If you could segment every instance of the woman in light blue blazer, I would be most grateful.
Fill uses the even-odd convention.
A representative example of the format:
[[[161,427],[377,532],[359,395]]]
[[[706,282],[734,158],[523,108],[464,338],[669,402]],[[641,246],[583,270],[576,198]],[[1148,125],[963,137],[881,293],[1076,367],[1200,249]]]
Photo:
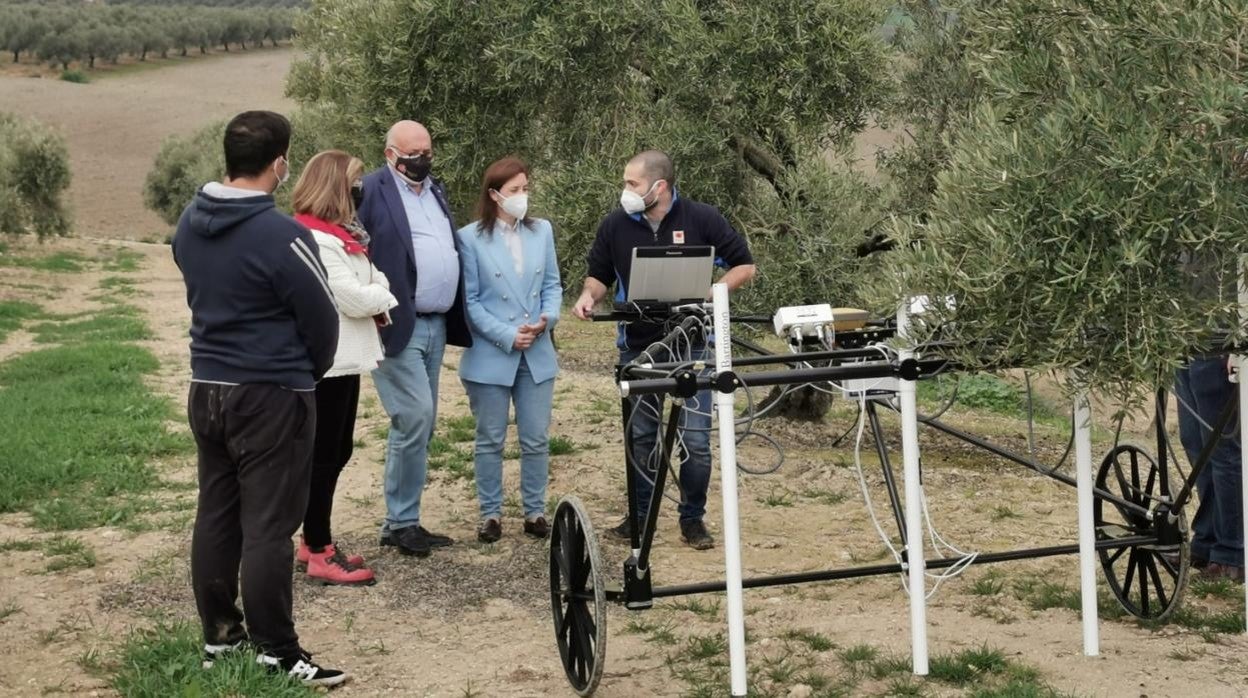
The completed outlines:
[[[545,539],[550,529],[544,514],[549,461],[548,435],[558,363],[550,333],[559,319],[562,291],[551,224],[546,220],[528,217],[528,168],[519,158],[507,157],[492,163],[484,174],[477,210],[479,219],[459,230],[466,306],[473,343],[464,353],[458,370],[476,420],[475,473],[481,518],[477,539],[491,544],[502,536],[502,456],[510,407],[514,402],[521,454],[521,495],[525,518],[523,529],[526,535]]]

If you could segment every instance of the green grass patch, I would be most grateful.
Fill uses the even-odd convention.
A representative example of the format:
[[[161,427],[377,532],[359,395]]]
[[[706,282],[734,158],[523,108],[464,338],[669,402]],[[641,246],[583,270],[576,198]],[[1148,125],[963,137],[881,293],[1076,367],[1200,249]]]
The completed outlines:
[[[835,506],[840,504],[848,499],[848,495],[843,492],[825,489],[806,488],[799,494],[804,498],[830,506]]]
[[[847,648],[838,652],[838,656],[842,662],[847,665],[854,666],[873,662],[878,656],[878,649],[870,645],[863,644],[859,644]]]
[[[0,342],[3,342],[9,333],[20,328],[23,322],[29,319],[42,317],[42,310],[37,304],[21,301],[0,301]]]
[[[1215,598],[1238,603],[1243,597],[1243,586],[1225,578],[1211,578],[1199,575],[1190,578],[1189,589],[1194,595],[1204,598]]]
[[[1072,695],[1058,691],[1045,683],[1037,670],[1008,661],[1004,670],[984,679],[982,685],[974,686],[966,695],[970,698],[1073,698]]]
[[[714,622],[720,618],[721,612],[721,607],[718,599],[704,600],[700,598],[690,597],[685,598],[674,602],[669,606],[675,610],[683,610],[691,612],[699,616],[705,620]]]
[[[64,529],[122,523],[149,507],[135,497],[157,486],[158,476],[148,461],[158,457],[189,452],[190,438],[168,432],[162,423],[174,415],[171,403],[152,394],[141,378],[159,367],[153,354],[138,347],[108,341],[51,348],[21,355],[0,365],[0,424],[5,425],[5,438],[0,439],[0,513],[29,510],[40,529]]]
[[[111,257],[106,258],[103,262],[103,270],[111,272],[135,272],[139,270],[143,255],[133,250],[123,248],[115,251]]]
[[[52,573],[67,570],[95,568],[97,559],[93,550],[85,543],[79,539],[62,536],[57,536],[45,542],[44,549],[45,555],[51,557],[44,568],[47,572]]]
[[[908,656],[890,655],[879,656],[874,660],[870,662],[869,673],[872,678],[879,680],[891,677],[908,676],[912,674],[912,663]]]
[[[1208,611],[1187,605],[1178,608],[1166,621],[1159,622],[1151,621],[1139,621],[1140,625],[1147,628],[1156,628],[1171,624],[1206,633],[1223,634],[1235,634],[1242,633],[1245,628],[1245,618],[1243,613],[1238,611]]]
[[[475,436],[476,422],[474,417],[470,414],[464,416],[448,418],[444,420],[444,425],[446,433],[446,437],[450,442],[457,443],[469,443],[475,441]]]
[[[1005,587],[1005,581],[998,575],[993,573],[989,573],[974,581],[971,588],[970,593],[979,596],[995,596],[1001,594]]]
[[[785,632],[782,636],[783,639],[803,644],[812,651],[819,652],[829,651],[835,647],[835,643],[829,638],[821,633],[804,630],[792,629]]]
[[[135,282],[131,279],[119,276],[111,276],[101,280],[99,287],[105,292],[104,296],[123,297],[135,296],[138,292]]]
[[[794,503],[791,495],[787,492],[774,487],[764,496],[755,498],[758,503],[768,507],[779,508],[783,508],[792,507]]]
[[[1009,519],[1017,519],[1022,516],[1007,506],[999,505],[994,508],[991,517],[993,521],[999,521]]]
[[[1001,673],[1007,667],[1007,662],[1002,652],[985,646],[979,648],[960,651],[956,653],[932,657],[929,666],[929,676],[935,680],[962,686],[978,681],[984,675]]]
[[[957,395],[955,407],[973,410],[985,411],[1008,416],[1025,417],[1027,412],[1027,394],[1024,386],[1013,381],[988,373],[962,374],[957,378]],[[949,397],[953,389],[954,379],[947,379],[923,381],[918,384],[918,397],[925,406],[934,407],[943,404]],[[1061,423],[1065,416],[1064,410],[1059,410],[1035,393],[1033,384],[1031,407],[1033,415],[1040,421]]]
[[[0,266],[18,267],[41,271],[70,273],[83,271],[89,261],[85,256],[71,252],[57,252],[47,256],[37,257],[13,256],[7,255],[0,257]]]
[[[549,452],[551,456],[559,456],[572,454],[580,450],[580,446],[570,439],[562,436],[554,436],[549,439]]]
[[[727,658],[727,640],[721,633],[713,633],[708,635],[698,635],[687,638],[682,652],[685,656],[694,661],[704,661]]]
[[[90,82],[90,79],[84,71],[75,69],[66,69],[61,72],[60,76],[60,80],[72,83],[81,84],[86,84]]]
[[[436,435],[431,438],[428,448],[428,466],[430,470],[445,473],[456,479],[472,482],[475,478],[475,472],[473,455],[471,447],[462,447],[440,436]]]
[[[307,698],[319,694],[290,678],[272,673],[256,663],[254,653],[242,652],[221,659],[208,671],[201,667],[202,638],[200,629],[188,623],[162,623],[152,628],[132,632],[122,645],[114,659],[99,663],[107,674],[110,687],[127,698],[150,698],[216,696],[264,696],[268,698]]]
[[[41,549],[43,544],[39,541],[35,540],[26,540],[10,539],[0,543],[0,553],[13,552],[27,552]]]
[[[115,305],[102,310],[76,314],[36,325],[32,329],[38,343],[71,344],[93,342],[129,342],[145,340],[151,338],[151,333],[138,310],[129,306]]]

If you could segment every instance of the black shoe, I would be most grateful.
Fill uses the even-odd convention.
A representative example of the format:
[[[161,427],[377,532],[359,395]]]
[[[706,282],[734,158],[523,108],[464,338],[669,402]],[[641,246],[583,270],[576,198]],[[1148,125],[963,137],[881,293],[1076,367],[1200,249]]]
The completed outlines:
[[[311,655],[305,651],[301,650],[289,657],[277,657],[262,653],[257,655],[256,661],[275,673],[281,672],[299,681],[306,686],[316,686],[331,687],[340,685],[348,679],[347,674],[342,671],[320,667],[311,661]]]
[[[714,540],[709,533],[701,519],[693,520],[681,520],[680,525],[682,540],[691,547],[697,550],[706,550],[714,547]]]
[[[544,539],[548,537],[550,528],[545,516],[539,516],[531,520],[526,519],[523,525],[523,530],[525,534],[533,538],[540,539]]]
[[[205,644],[202,665],[203,669],[210,669],[214,666],[215,662],[235,653],[243,651],[245,643],[244,639],[233,643],[213,644]]]
[[[381,535],[380,546],[394,546],[398,548],[400,553],[407,555],[413,555],[417,557],[428,557],[431,553],[432,547],[426,537],[420,534],[417,526],[411,526],[398,529],[393,529]]]
[[[478,528],[477,533],[477,540],[483,543],[494,543],[501,539],[502,535],[501,522],[496,518],[491,517],[482,522]]]
[[[429,531],[422,526],[417,526],[416,529],[420,534],[427,539],[431,548],[444,547],[450,546],[454,543],[453,539],[447,536],[434,533]]]

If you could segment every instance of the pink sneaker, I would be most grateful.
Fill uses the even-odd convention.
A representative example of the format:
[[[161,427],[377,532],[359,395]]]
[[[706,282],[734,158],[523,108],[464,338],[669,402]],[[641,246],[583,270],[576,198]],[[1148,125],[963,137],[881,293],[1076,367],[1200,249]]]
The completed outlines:
[[[296,559],[299,564],[305,566],[308,564],[311,552],[302,537],[296,551]],[[358,554],[345,557],[348,565],[354,567],[363,567],[365,562],[364,558]],[[325,552],[332,554],[336,551],[336,544],[331,544],[325,548]]]
[[[331,545],[326,547],[322,553],[311,553],[308,562],[307,575],[310,581],[324,585],[371,585],[375,583],[374,573],[366,567],[359,567],[351,565],[348,560]]]

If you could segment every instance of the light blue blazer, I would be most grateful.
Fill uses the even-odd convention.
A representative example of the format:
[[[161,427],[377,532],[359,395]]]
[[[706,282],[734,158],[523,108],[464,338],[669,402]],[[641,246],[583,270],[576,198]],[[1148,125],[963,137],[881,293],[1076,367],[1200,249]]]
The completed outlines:
[[[522,352],[535,382],[540,383],[554,378],[558,372],[557,356],[551,338],[551,333],[558,321],[562,300],[562,290],[551,224],[544,219],[531,219],[528,225],[521,224],[520,232],[523,254],[523,272],[517,275],[512,255],[498,229],[491,236],[481,233],[476,222],[459,229],[461,264],[464,276],[466,309],[474,342],[463,354],[459,369],[461,379],[479,383],[510,386],[514,384]],[[515,351],[513,344],[520,325],[539,322],[542,314],[547,316],[547,330],[524,352]]]

